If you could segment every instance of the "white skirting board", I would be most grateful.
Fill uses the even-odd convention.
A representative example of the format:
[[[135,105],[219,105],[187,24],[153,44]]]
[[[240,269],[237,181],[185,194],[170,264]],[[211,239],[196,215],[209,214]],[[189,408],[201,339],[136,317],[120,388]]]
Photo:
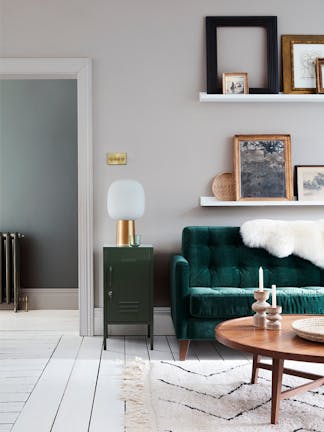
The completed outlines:
[[[27,294],[28,298],[28,309],[53,309],[60,310],[64,309],[69,310],[74,310],[78,309],[78,288],[21,288],[20,295],[20,307],[24,308],[25,305],[24,298]]]
[[[154,307],[154,335],[162,335],[167,336],[175,334],[173,325],[171,317],[171,312],[169,307]],[[121,325],[108,325],[108,335],[147,335],[147,325],[132,324],[134,325]],[[94,327],[95,335],[103,335],[103,308],[95,308],[94,313]]]

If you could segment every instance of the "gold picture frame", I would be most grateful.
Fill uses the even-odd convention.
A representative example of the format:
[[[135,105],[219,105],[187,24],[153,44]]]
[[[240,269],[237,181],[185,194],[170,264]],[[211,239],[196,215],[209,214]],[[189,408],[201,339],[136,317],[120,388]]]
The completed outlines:
[[[248,82],[248,73],[244,72],[235,72],[231,73],[223,73],[222,76],[222,86],[223,94],[247,94],[249,93]]]
[[[317,93],[324,93],[324,57],[322,58],[317,58],[316,61],[316,85]]]
[[[316,83],[315,62],[317,57],[324,57],[324,35],[282,35],[282,54],[283,76],[283,89],[284,93],[309,94],[316,93]]]
[[[259,135],[234,135],[234,169],[236,200],[247,200],[251,201],[270,200],[293,200],[293,194],[292,176],[291,165],[291,135],[265,134]]]

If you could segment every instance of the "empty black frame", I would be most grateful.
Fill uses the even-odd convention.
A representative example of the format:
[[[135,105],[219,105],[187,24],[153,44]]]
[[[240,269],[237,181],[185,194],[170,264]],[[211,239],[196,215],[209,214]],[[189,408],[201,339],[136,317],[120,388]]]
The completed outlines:
[[[267,55],[268,77],[267,87],[263,88],[250,88],[248,92],[256,94],[273,94],[278,93],[278,48],[277,25],[277,16],[208,16],[206,19],[206,38],[207,60],[207,94],[223,93],[218,79],[217,44],[217,27],[262,27],[266,29],[267,35]]]

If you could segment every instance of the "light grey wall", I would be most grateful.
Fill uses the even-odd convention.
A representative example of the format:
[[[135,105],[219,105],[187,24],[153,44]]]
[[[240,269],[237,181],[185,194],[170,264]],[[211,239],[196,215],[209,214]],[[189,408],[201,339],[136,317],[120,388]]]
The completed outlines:
[[[136,0],[58,0],[54,2],[37,0],[2,0],[3,56],[70,57],[91,57],[94,61],[94,231],[96,290],[96,305],[102,302],[102,290],[101,245],[114,241],[115,225],[106,214],[106,192],[110,183],[117,178],[135,178],[143,183],[147,198],[147,207],[144,217],[136,224],[145,242],[154,244],[156,251],[156,301],[161,305],[168,302],[168,263],[170,254],[179,249],[182,227],[190,224],[203,225],[207,224],[236,225],[248,219],[261,217],[294,219],[322,217],[322,210],[313,208],[220,209],[199,207],[199,196],[211,194],[211,180],[216,173],[232,170],[232,138],[234,134],[277,133],[290,133],[292,137],[292,164],[306,164],[323,163],[323,106],[319,104],[203,104],[198,102],[198,92],[206,89],[204,17],[208,15],[278,15],[278,34],[323,34],[324,0],[271,0]],[[128,151],[128,165],[124,167],[109,167],[105,165],[105,154],[109,151]],[[249,51],[252,63],[259,64],[259,59]]]
[[[78,255],[77,186],[77,93],[76,80],[0,80],[1,131],[0,148],[0,231],[9,232],[15,231],[23,233],[25,237],[22,241],[22,286],[26,288],[70,288],[78,286],[78,268],[77,259]]]

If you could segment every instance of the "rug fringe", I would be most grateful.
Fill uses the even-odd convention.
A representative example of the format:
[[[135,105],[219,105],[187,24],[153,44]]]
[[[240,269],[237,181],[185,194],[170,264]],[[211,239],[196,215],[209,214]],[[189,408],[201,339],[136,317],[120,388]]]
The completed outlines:
[[[121,392],[121,398],[126,401],[125,425],[128,432],[153,432],[157,430],[155,422],[155,416],[153,412],[150,397],[150,391],[146,391],[150,388],[149,379],[149,374],[150,364],[139,358],[137,358],[132,362],[128,363],[125,367],[122,379]]]

